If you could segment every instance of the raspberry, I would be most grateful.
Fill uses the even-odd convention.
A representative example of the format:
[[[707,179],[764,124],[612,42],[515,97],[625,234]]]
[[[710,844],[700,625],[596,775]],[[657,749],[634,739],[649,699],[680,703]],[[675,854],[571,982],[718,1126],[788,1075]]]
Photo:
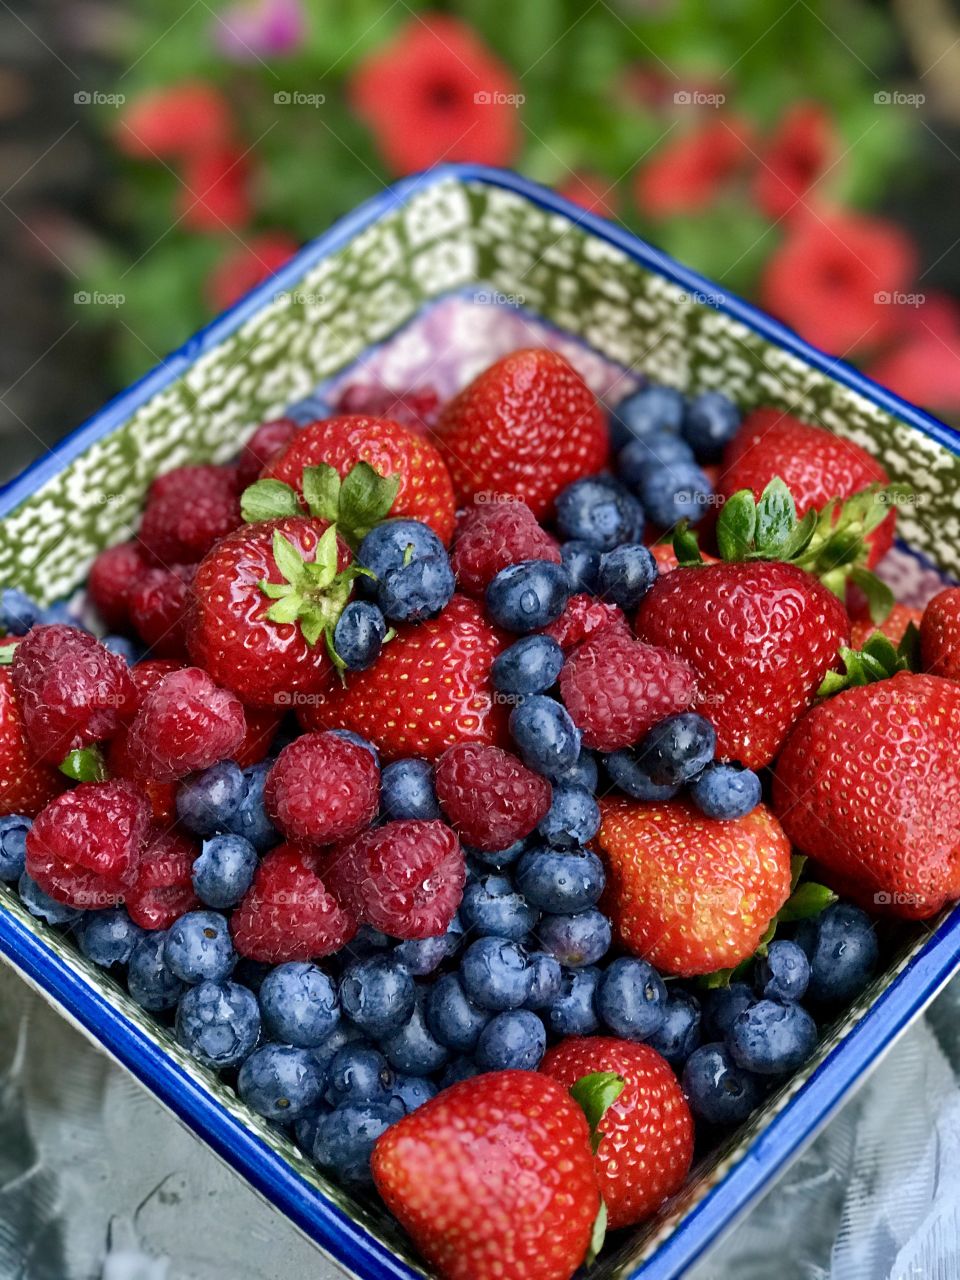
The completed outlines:
[[[240,503],[235,486],[235,475],[221,468],[213,468],[202,486],[191,478],[182,487],[172,482],[172,473],[159,491],[159,496],[150,496],[144,512],[139,533],[139,540],[147,560],[159,565],[194,564],[200,561],[219,539],[241,525]]]
[[[359,414],[377,417],[386,417],[422,434],[432,430],[438,419],[441,406],[440,395],[431,385],[395,393],[383,386],[367,384],[351,384],[344,388],[336,405],[336,411],[341,414]]]
[[[506,499],[475,506],[461,519],[451,556],[451,563],[461,589],[471,595],[482,596],[491,580],[506,566],[526,560],[545,560],[560,564],[561,558],[558,544],[538,523],[531,509],[522,500]]]
[[[245,706],[246,733],[242,741],[232,754],[232,758],[243,770],[262,761],[267,755],[282,719],[282,715],[269,709],[257,708]]]
[[[138,776],[162,782],[171,782],[229,757],[245,738],[246,726],[242,704],[235,695],[218,687],[207,673],[196,667],[186,667],[168,674],[145,696],[130,729],[127,746],[132,767]]]
[[[371,752],[334,733],[311,733],[300,737],[282,750],[268,776],[264,796],[267,813],[287,839],[327,844],[353,835],[368,825],[376,815],[379,802],[379,770]]]
[[[129,728],[123,727],[112,740],[107,753],[107,762],[110,773],[118,777],[137,781],[149,802],[154,820],[161,823],[171,823],[176,819],[176,797],[177,787],[175,783],[163,783],[138,778],[131,761],[128,744]],[[172,660],[153,660],[147,659],[136,664],[130,671],[135,688],[138,708],[147,693],[159,683],[170,672],[181,669],[182,664]]]
[[[191,879],[192,865],[199,851],[184,834],[154,825],[149,831],[134,882],[125,895],[126,906],[131,919],[142,928],[150,930],[167,929],[182,915],[201,906]]]
[[[194,567],[175,565],[171,569],[159,568],[147,569],[136,582],[128,597],[130,620],[139,637],[152,653],[161,658],[177,658],[186,656],[185,616],[189,585],[194,573]]]
[[[146,568],[140,549],[135,542],[127,542],[106,549],[97,556],[90,569],[87,582],[87,593],[102,620],[110,630],[124,630],[129,623],[129,598],[131,591]]]
[[[231,928],[237,953],[248,958],[272,964],[321,958],[339,951],[355,935],[357,923],[326,887],[320,873],[321,859],[316,852],[294,844],[281,844],[263,858],[250,889],[232,915]]]
[[[634,640],[628,636],[608,628],[583,643],[565,663],[559,678],[562,699],[574,723],[582,732],[584,745],[605,751],[612,751],[635,744],[657,721],[693,705],[696,689],[694,672],[684,660],[662,649]]]
[[[169,470],[155,477],[149,488],[145,505],[149,506],[154,501],[177,495],[184,504],[213,490],[230,489],[236,491],[238,487],[236,468],[211,464],[189,464]]]
[[[147,802],[136,786],[124,780],[101,783],[84,783],[56,798],[41,811],[26,837],[26,870],[43,891],[56,900],[86,910],[117,904],[135,879],[142,846],[148,830],[149,812]]]
[[[529,834],[546,814],[551,804],[551,787],[545,778],[534,772],[513,755],[496,747],[473,743],[462,743],[445,751],[436,765],[436,790],[439,801],[448,818],[466,844],[484,851],[502,850]]]
[[[17,647],[11,672],[28,740],[41,759],[57,764],[71,751],[111,737],[136,709],[136,693],[126,662],[82,630],[61,624],[34,627]]]
[[[626,616],[618,606],[602,601],[589,594],[576,594],[570,598],[562,614],[542,632],[553,639],[566,651],[604,630],[611,627],[627,638],[632,635]]]
[[[415,939],[438,936],[447,930],[460,903],[466,876],[464,856],[455,833],[441,821],[401,820],[371,828],[337,850],[326,875],[339,898],[364,921],[396,938]]]
[[[237,472],[238,484],[241,491],[255,482],[264,466],[277,456],[299,430],[298,424],[290,418],[280,418],[264,423],[256,429],[243,448],[237,463]]]

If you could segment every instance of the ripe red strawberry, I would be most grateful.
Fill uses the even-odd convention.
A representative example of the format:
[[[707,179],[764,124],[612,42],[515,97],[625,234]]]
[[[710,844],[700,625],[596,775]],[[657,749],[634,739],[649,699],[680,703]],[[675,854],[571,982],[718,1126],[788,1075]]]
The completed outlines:
[[[791,887],[791,851],[789,841],[772,813],[761,804],[745,817],[722,821],[708,818],[685,799],[649,805],[612,797],[601,801],[602,823],[595,842],[604,857],[608,873],[603,903],[624,948],[648,960],[662,971],[687,977],[735,966],[753,954],[770,922],[786,901]]]
[[[242,956],[272,964],[321,958],[340,950],[355,935],[357,922],[334,898],[321,879],[321,858],[318,852],[296,844],[281,844],[269,852],[260,863],[250,889],[233,913],[230,926],[236,950]]]
[[[107,753],[107,765],[111,775],[130,780],[137,780],[141,789],[148,799],[154,820],[165,825],[176,820],[176,800],[177,784],[138,779],[128,750],[129,726],[123,726],[111,740]],[[149,691],[171,672],[181,669],[182,664],[174,660],[149,659],[139,662],[129,670],[135,688],[137,708]]]
[[[377,417],[385,417],[399,423],[424,436],[434,429],[441,407],[440,395],[429,385],[399,392],[395,392],[379,385],[353,383],[343,388],[336,405],[338,414],[362,414]]]
[[[264,467],[274,460],[300,430],[299,426],[293,419],[281,418],[266,422],[257,428],[246,442],[238,460],[237,467],[238,487],[242,490],[256,481]]]
[[[438,799],[448,819],[468,845],[481,850],[492,851],[504,849],[531,833],[550,808],[552,794],[549,782],[522,763],[517,757],[499,748],[475,743],[461,743],[446,750],[436,764],[435,779]]]
[[[95,558],[88,575],[86,587],[88,595],[106,626],[111,630],[124,630],[129,624],[129,594],[146,569],[141,550],[136,542],[127,542],[105,549]]]
[[[366,462],[382,477],[398,476],[400,483],[391,511],[392,516],[416,519],[430,525],[445,544],[449,543],[454,527],[455,508],[452,487],[447,467],[434,445],[408,428],[386,418],[345,415],[311,423],[296,435],[282,452],[264,468],[263,478],[279,480],[302,492],[303,469],[324,463],[335,468],[342,478],[360,461]]]
[[[668,1063],[651,1046],[609,1037],[569,1038],[547,1052],[539,1070],[569,1088],[582,1078],[597,1073],[615,1073],[625,1082],[621,1093],[609,1106],[596,1126],[601,1138],[595,1157],[599,1185],[607,1211],[610,1230],[641,1223],[682,1186],[692,1162],[694,1143],[694,1120],[676,1077]]]
[[[324,686],[332,667],[318,630],[315,643],[309,643],[302,620],[276,622],[266,615],[288,601],[267,596],[259,584],[264,581],[282,590],[295,585],[296,567],[283,560],[292,577],[288,580],[277,563],[277,536],[281,537],[308,567],[323,550],[320,542],[328,523],[301,516],[246,525],[222,540],[200,563],[192,584],[187,623],[188,648],[194,661],[206,669],[220,686],[231,690],[250,706],[274,708],[290,706],[295,698],[316,693]],[[334,580],[328,587],[314,591],[306,583],[300,599],[334,621],[347,597]],[[351,559],[347,545],[337,539],[335,570],[345,570]]]
[[[189,594],[188,589],[194,573],[193,566],[174,565],[170,568],[150,568],[141,573],[127,596],[129,620],[137,634],[153,655],[159,658],[186,658],[186,611]]]
[[[919,624],[920,630],[921,656],[924,669],[931,674],[960,681],[960,588],[954,587],[941,591],[928,602]]]
[[[515,499],[495,500],[501,495],[493,495],[493,499],[471,507],[458,523],[451,559],[451,564],[461,591],[481,598],[493,577],[509,565],[527,560],[545,560],[561,563],[560,551],[556,540],[541,527],[533,513],[526,504]]]
[[[199,907],[200,903],[193,886],[191,875],[192,864],[200,851],[186,835],[154,824],[148,833],[133,885],[125,892],[125,903],[131,919],[142,928],[152,930],[169,928],[180,916]]]
[[[770,763],[792,724],[811,703],[827,671],[836,664],[838,647],[849,642],[849,619],[839,600],[809,573],[795,565],[773,561],[750,561],[686,567],[658,578],[641,603],[636,620],[637,635],[650,644],[661,646],[686,660],[695,671],[701,712],[717,730],[717,757],[735,759],[754,769]]]
[[[490,366],[443,408],[436,429],[438,444],[450,470],[458,503],[469,504],[480,494],[512,495],[526,501],[538,518],[550,514],[557,494],[574,480],[601,470],[608,460],[609,444],[605,418],[590,388],[564,358],[550,350],[537,348],[515,351]]]
[[[504,1070],[457,1083],[386,1130],[373,1149],[372,1168],[378,1191],[432,1268],[447,1280],[567,1280],[585,1259],[600,1203],[586,1118],[565,1088],[545,1075]]]
[[[288,839],[320,844],[328,844],[351,836],[371,823],[378,811],[380,777],[377,765],[369,751],[332,732],[301,735],[282,750],[268,775],[264,792],[264,800],[268,814],[278,828]]]
[[[144,511],[138,537],[147,561],[165,567],[196,563],[223,537],[242,524],[235,473],[221,468],[206,468],[203,482],[182,479],[170,473],[158,487],[156,480]]]
[[[137,777],[169,783],[230,757],[246,736],[246,726],[242,704],[234,694],[218,687],[206,672],[196,667],[186,667],[167,675],[144,696],[129,730],[126,746],[130,762]]]
[[[559,679],[562,700],[575,724],[582,732],[584,746],[611,752],[635,744],[658,720],[691,707],[696,694],[696,680],[691,665],[667,650],[637,641],[626,631],[610,626],[595,634],[579,646],[564,664]]]
[[[910,624],[920,628],[922,615],[920,610],[897,603],[886,618],[880,624],[876,624],[868,617],[854,620],[851,625],[851,636],[850,647],[858,651],[871,635],[879,631],[889,639],[894,646],[900,645]],[[946,674],[940,671],[935,674]]]
[[[26,738],[9,668],[0,666],[0,815],[18,814],[33,817],[66,786],[66,778],[56,769],[37,761],[36,755]]]
[[[570,597],[561,615],[543,630],[545,634],[555,640],[566,652],[603,630],[613,627],[625,637],[632,637],[630,626],[623,612],[618,606],[584,593],[579,593]]]
[[[343,728],[359,733],[374,743],[387,761],[412,754],[436,760],[446,748],[466,740],[508,746],[506,707],[494,701],[490,675],[491,664],[505,646],[505,636],[488,623],[478,602],[456,594],[438,617],[419,624],[402,624],[373,667],[349,674],[345,686],[329,687],[326,693],[301,706],[300,717],[306,729]]]
[[[407,939],[431,937],[445,933],[461,902],[466,873],[463,851],[454,832],[441,821],[411,820],[392,821],[367,830],[334,851],[321,874],[339,900],[357,917],[392,936]]]
[[[872,484],[886,485],[890,480],[883,466],[861,447],[822,428],[807,424],[777,409],[768,407],[755,410],[746,417],[739,432],[728,447],[718,481],[718,491],[727,499],[741,489],[751,489],[758,501],[765,486],[776,476],[782,478],[793,495],[799,517],[811,510],[820,510],[833,498],[846,498]],[[892,507],[889,515],[869,536],[871,547],[868,565],[873,568],[890,548],[894,536],[896,510]]]
[[[927,918],[960,896],[960,860],[957,843],[960,814],[960,686],[939,677],[902,672],[873,684],[850,688],[812,708],[794,727],[781,752],[774,775],[773,804],[788,836],[801,851],[811,856],[836,888],[873,910],[909,918]]]

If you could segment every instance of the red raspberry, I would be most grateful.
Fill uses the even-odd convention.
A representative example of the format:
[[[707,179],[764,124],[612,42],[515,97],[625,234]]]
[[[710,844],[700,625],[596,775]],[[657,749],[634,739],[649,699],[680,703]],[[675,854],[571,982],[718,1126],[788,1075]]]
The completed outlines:
[[[152,653],[161,658],[178,658],[186,656],[185,618],[189,587],[194,574],[194,567],[177,565],[170,569],[160,568],[147,569],[140,577],[129,594],[129,610],[130,620],[139,637]]]
[[[625,637],[632,635],[628,620],[620,608],[588,594],[579,593],[570,597],[561,615],[552,623],[544,629],[544,633],[556,641],[564,651],[570,650],[590,637],[612,627]]]
[[[149,488],[145,505],[177,495],[183,503],[205,495],[212,489],[238,491],[239,487],[237,469],[233,466],[222,466],[214,464],[187,464],[156,475]]]
[[[300,737],[283,749],[267,777],[263,798],[268,814],[282,833],[290,840],[302,840],[317,844],[327,844],[354,835],[375,818],[379,802],[379,770],[370,751],[333,733],[311,733]]]
[[[299,429],[298,424],[291,419],[282,418],[265,422],[256,429],[245,445],[238,459],[237,470],[238,485],[241,491],[257,480],[263,467],[273,460],[292,439]]]
[[[244,713],[247,727],[245,737],[233,753],[232,758],[242,768],[246,768],[261,761],[266,757],[283,717],[280,713],[267,709],[244,706]]]
[[[103,622],[110,630],[124,630],[129,624],[129,595],[146,568],[139,546],[133,542],[127,542],[106,549],[96,557],[90,569],[87,582],[87,593]]]
[[[132,766],[138,776],[164,782],[171,782],[230,757],[244,739],[246,728],[243,706],[235,695],[218,687],[206,672],[195,666],[171,672],[146,694],[131,726],[127,745]]]
[[[351,384],[344,388],[336,405],[336,411],[340,414],[355,414],[389,418],[423,435],[434,428],[439,417],[441,402],[438,392],[430,385],[400,392],[394,392],[382,386],[367,384]]]
[[[176,819],[176,783],[164,783],[139,779],[135,773],[128,746],[129,728],[123,727],[111,741],[107,755],[107,762],[110,773],[118,777],[137,781],[149,801],[154,821],[161,823],[170,823]],[[170,672],[181,669],[182,664],[172,660],[148,660],[138,663],[129,671],[135,687],[138,707],[147,693],[159,683]]]
[[[26,838],[26,870],[44,892],[58,901],[86,910],[117,904],[135,880],[142,846],[148,832],[149,808],[146,799],[135,785],[124,780],[101,783],[84,783],[56,798],[40,812]]]
[[[462,743],[446,750],[436,765],[436,790],[439,801],[449,820],[467,845],[487,852],[503,849],[529,834],[546,814],[551,804],[551,786],[547,780],[530,769],[514,756],[500,748],[476,743]]]
[[[127,910],[132,920],[144,929],[153,930],[169,928],[180,916],[199,907],[200,902],[194,890],[191,875],[192,865],[199,852],[196,846],[183,834],[154,825],[148,834],[134,882],[125,895]]]
[[[11,672],[28,740],[41,759],[57,764],[71,751],[111,737],[136,710],[136,691],[125,660],[105,648],[85,631],[57,623],[33,628],[17,646]]]
[[[237,953],[252,959],[274,964],[320,958],[335,953],[350,941],[356,932],[357,922],[326,887],[321,876],[321,858],[317,852],[295,844],[281,844],[268,853],[258,867],[251,888],[231,916],[231,930]]]
[[[460,522],[451,557],[451,563],[462,591],[475,596],[482,596],[489,583],[501,570],[514,563],[536,559],[561,563],[559,544],[539,524],[530,507],[524,502],[510,498],[497,500],[498,495],[493,495],[493,500],[474,506]]]
[[[328,864],[326,876],[337,897],[361,919],[392,936],[405,939],[420,939],[445,933],[462,900],[466,871],[463,852],[455,833],[441,821],[400,820],[369,829],[338,849]]]
[[[144,512],[139,533],[139,541],[149,562],[165,566],[198,563],[217,541],[240,526],[242,522],[235,474],[216,467],[203,486],[191,480],[181,488],[167,477],[157,496],[150,497]]]
[[[584,746],[610,752],[633,745],[658,721],[693,705],[696,689],[695,674],[684,660],[663,649],[637,641],[617,630],[607,629],[585,642],[567,659],[559,678],[561,696],[573,721],[582,732]]]

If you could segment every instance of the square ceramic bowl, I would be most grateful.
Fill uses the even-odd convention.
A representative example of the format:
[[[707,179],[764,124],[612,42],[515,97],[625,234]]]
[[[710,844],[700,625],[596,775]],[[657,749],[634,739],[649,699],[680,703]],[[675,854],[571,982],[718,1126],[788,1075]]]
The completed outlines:
[[[688,391],[721,388],[745,408],[769,403],[830,428],[879,456],[895,480],[910,481],[918,497],[900,511],[900,542],[885,567],[900,599],[920,605],[945,581],[960,576],[960,436],[631,235],[508,173],[458,165],[402,182],[369,202],[298,254],[279,274],[190,341],[0,494],[0,582],[17,584],[46,603],[70,596],[98,550],[127,536],[154,474],[187,461],[227,460],[257,423],[290,412],[311,418],[331,386],[362,374],[397,388],[428,381],[449,394],[496,357],[519,346],[546,343],[568,355],[600,395],[615,401],[645,376]],[[291,1143],[242,1105],[231,1090],[194,1061],[104,973],[85,962],[67,938],[27,914],[12,891],[0,885],[0,952],[40,993],[129,1071],[328,1255],[358,1277],[409,1277],[426,1274],[395,1224],[371,1202],[361,1203],[318,1173]],[[677,1277],[772,1181],[959,966],[960,908],[925,927],[905,927],[888,967],[854,1008],[827,1030],[815,1058],[720,1149],[698,1164],[687,1188],[651,1223],[611,1245],[592,1273],[601,1280]]]

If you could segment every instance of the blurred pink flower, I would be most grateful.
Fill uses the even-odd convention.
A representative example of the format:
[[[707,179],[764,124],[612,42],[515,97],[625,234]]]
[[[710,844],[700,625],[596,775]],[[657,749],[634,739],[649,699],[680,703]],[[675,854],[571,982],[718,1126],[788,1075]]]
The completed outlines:
[[[215,18],[213,29],[213,40],[219,51],[231,60],[239,62],[255,61],[262,58],[279,57],[296,52],[304,41],[307,23],[303,0],[242,0],[222,10]]]

